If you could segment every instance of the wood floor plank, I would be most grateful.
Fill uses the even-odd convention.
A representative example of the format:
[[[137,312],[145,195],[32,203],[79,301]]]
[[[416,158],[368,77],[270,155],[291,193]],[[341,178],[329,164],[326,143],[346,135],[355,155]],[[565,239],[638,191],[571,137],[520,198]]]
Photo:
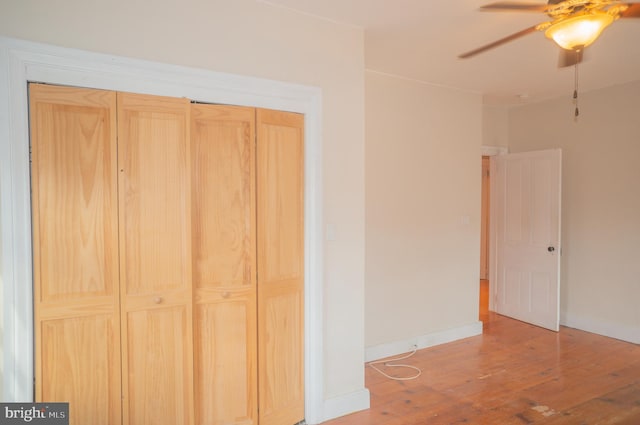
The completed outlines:
[[[439,425],[452,424],[509,425],[640,425],[640,346],[622,341],[564,327],[557,333],[501,316],[490,312],[486,317],[483,335],[420,350],[412,357],[401,362],[422,368],[421,377],[408,381],[395,381],[384,377],[370,367],[365,368],[366,385],[371,394],[371,409],[326,422],[325,425]],[[406,373],[390,369],[390,374]]]

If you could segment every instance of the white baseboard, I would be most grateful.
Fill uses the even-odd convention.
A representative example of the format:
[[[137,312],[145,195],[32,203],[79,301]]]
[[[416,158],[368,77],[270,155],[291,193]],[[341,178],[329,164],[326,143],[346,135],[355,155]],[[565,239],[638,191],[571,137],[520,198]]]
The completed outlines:
[[[561,325],[597,334],[608,337],[617,339],[636,344],[640,344],[640,327],[627,326],[585,317],[576,316],[562,311],[560,319]]]
[[[367,388],[361,390],[324,400],[324,421],[326,421],[342,416],[359,411],[369,409],[370,405],[370,394]]]
[[[426,348],[482,334],[483,327],[482,322],[478,321],[468,325],[428,334],[400,341],[378,345],[366,348],[365,353],[365,361],[368,362],[412,351],[414,345],[419,349]]]

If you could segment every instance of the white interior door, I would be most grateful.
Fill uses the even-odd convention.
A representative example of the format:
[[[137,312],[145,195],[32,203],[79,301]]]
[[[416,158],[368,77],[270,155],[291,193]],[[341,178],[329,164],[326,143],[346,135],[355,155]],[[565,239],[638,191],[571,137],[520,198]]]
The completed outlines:
[[[560,245],[561,177],[561,149],[503,155],[492,157],[491,165],[492,173],[491,203],[494,245],[493,291],[495,312],[555,331],[559,329]]]

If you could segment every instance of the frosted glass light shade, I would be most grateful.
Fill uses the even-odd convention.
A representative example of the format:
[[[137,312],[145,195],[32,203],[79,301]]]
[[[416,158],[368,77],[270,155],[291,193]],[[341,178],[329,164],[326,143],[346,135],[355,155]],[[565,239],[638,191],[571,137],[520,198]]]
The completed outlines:
[[[593,43],[605,28],[613,22],[614,16],[604,12],[594,12],[577,16],[566,19],[552,25],[545,32],[545,36],[553,40],[561,47],[568,50],[572,50],[576,48],[583,48]]]

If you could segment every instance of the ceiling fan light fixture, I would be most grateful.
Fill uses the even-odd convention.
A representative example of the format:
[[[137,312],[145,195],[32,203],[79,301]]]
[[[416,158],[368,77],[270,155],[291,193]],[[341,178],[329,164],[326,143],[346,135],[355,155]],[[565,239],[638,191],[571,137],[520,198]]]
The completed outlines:
[[[585,47],[593,43],[607,26],[611,24],[614,20],[614,16],[608,13],[601,11],[592,11],[592,12],[564,19],[551,25],[545,32],[545,36],[555,41],[561,48],[569,50],[580,49]]]

